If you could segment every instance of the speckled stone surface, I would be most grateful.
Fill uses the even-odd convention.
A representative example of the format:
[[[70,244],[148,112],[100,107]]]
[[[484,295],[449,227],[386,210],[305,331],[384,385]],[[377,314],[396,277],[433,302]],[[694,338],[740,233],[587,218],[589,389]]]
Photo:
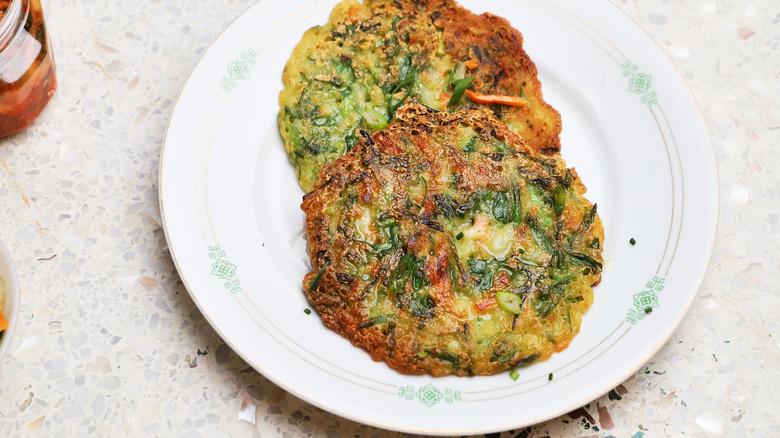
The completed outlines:
[[[293,397],[253,370],[226,346],[196,308],[179,279],[168,252],[160,221],[157,193],[159,158],[165,131],[176,97],[196,62],[222,30],[254,2],[250,0],[48,1],[44,3],[58,67],[59,91],[38,121],[26,131],[0,140],[0,236],[12,252],[22,285],[21,324],[0,369],[0,436],[199,436],[383,437],[397,434],[342,419]],[[776,1],[727,1],[615,0],[615,4],[647,30],[679,68],[699,103],[712,137],[719,170],[721,213],[715,251],[700,294],[682,324],[662,350],[644,368],[605,396],[572,413],[529,428],[493,435],[503,437],[780,436],[780,307],[778,257],[780,198],[780,47],[780,4]]]

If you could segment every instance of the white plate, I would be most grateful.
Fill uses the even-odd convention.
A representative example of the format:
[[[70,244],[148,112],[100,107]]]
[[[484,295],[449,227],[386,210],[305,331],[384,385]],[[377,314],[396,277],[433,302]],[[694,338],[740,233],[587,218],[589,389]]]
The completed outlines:
[[[306,28],[325,23],[335,1],[264,0],[253,6],[226,30],[203,57],[183,89],[169,127],[161,161],[160,200],[168,244],[184,284],[209,322],[245,361],[286,390],[318,406],[351,419],[389,429],[428,434],[465,434],[518,428],[560,415],[600,396],[631,375],[658,350],[674,330],[694,299],[707,267],[715,235],[718,199],[714,159],[706,128],[688,88],[660,48],[632,21],[605,0],[464,0],[462,4],[476,13],[490,11],[509,19],[524,35],[526,50],[537,65],[546,99],[563,114],[562,154],[590,189],[587,197],[597,204],[606,229],[604,281],[595,288],[595,301],[570,347],[545,362],[521,369],[517,382],[506,374],[476,378],[404,376],[377,362],[323,325],[315,313],[308,315],[300,281],[309,269],[302,232],[301,191],[285,154],[276,123],[282,68]]]

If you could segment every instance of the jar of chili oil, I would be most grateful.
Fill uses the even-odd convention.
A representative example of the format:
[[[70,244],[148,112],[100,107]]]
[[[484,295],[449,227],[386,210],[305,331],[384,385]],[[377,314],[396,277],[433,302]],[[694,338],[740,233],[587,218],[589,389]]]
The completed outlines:
[[[39,116],[53,95],[57,87],[55,72],[55,65],[47,32],[40,0],[0,0],[0,66],[0,136],[5,136],[26,128]]]

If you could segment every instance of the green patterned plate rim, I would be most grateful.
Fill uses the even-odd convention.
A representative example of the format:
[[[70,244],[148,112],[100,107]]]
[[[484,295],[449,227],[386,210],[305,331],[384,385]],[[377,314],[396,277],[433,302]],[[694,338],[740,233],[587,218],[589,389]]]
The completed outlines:
[[[260,0],[229,26],[201,59],[182,90],[168,128],[161,159],[159,195],[166,238],[176,267],[194,302],[215,330],[247,363],[292,394],[346,418],[383,428],[414,433],[445,435],[495,432],[529,425],[569,412],[609,391],[636,371],[662,347],[687,312],[701,285],[712,251],[718,216],[717,172],[709,136],[692,94],[661,48],[635,23],[606,0],[464,0],[460,3],[477,13],[489,11],[507,18],[523,35],[526,50],[537,65],[546,100],[561,112],[563,156],[589,188],[587,197],[597,204],[606,229],[604,281],[595,288],[595,300],[570,348],[546,361],[520,370],[516,381],[507,374],[475,378],[404,376],[375,361],[324,326],[308,308],[300,283],[308,269],[300,203],[302,195],[275,124],[283,65],[305,29],[325,22],[335,0]]]

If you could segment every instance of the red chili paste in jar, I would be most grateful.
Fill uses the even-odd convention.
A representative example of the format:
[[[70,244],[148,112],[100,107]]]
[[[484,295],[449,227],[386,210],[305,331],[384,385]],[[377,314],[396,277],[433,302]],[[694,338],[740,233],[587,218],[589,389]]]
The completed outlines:
[[[40,0],[0,0],[0,30],[4,31],[0,36],[0,137],[10,134],[25,128],[33,122],[43,110],[57,88],[54,62],[49,39],[47,34]]]

